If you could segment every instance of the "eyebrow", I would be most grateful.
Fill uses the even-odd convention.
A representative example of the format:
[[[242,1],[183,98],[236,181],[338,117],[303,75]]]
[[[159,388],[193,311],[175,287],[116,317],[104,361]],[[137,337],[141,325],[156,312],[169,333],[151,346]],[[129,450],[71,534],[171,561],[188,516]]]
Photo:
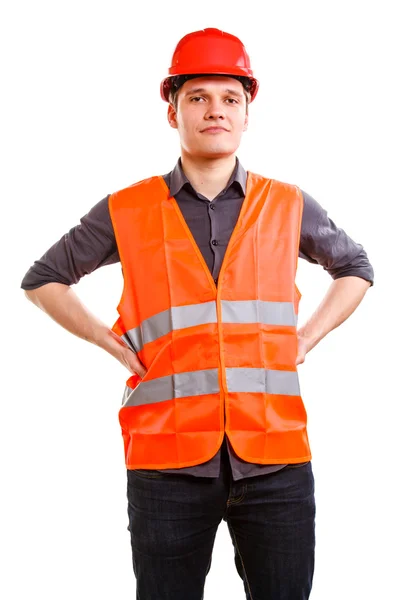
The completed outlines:
[[[204,88],[193,88],[191,89],[186,91],[185,96],[195,93],[207,93],[207,90]],[[235,90],[229,89],[225,89],[224,91],[239,98],[243,96],[243,94]]]

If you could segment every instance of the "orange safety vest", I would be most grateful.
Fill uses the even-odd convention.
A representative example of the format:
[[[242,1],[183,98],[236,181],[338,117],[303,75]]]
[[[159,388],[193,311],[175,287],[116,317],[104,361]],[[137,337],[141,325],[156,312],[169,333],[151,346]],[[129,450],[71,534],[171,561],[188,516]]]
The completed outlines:
[[[109,196],[109,207],[123,272],[124,288],[117,310],[120,316],[112,328],[136,354],[148,371],[143,378],[133,374],[127,380],[119,415],[124,442],[125,460],[127,469],[165,469],[192,466],[209,460],[216,454],[223,441],[225,431],[237,455],[247,462],[266,464],[296,463],[311,460],[311,455],[306,427],[307,417],[300,393],[296,364],[297,350],[297,319],[300,294],[295,283],[303,202],[301,191],[297,187],[248,172],[246,195],[223,261],[217,286],[174,198],[169,196],[169,190],[162,176],[151,177]]]

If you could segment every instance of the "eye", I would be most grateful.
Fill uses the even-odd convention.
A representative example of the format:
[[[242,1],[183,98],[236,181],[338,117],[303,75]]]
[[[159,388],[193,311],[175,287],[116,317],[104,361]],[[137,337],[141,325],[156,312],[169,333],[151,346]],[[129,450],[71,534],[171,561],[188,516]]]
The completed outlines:
[[[202,97],[196,96],[198,97],[193,97],[189,100],[191,101],[195,100],[195,101],[203,99]]]
[[[233,98],[229,98],[227,99],[229,103],[234,103],[238,104],[239,103],[237,99]]]

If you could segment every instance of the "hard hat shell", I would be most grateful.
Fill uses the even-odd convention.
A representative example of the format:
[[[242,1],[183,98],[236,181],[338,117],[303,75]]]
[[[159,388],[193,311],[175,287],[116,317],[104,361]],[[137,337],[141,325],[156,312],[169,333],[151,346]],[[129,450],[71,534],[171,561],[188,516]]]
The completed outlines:
[[[197,74],[243,76],[248,78],[250,83],[249,91],[253,102],[258,90],[259,83],[253,76],[249,57],[243,44],[237,37],[215,28],[207,28],[185,35],[178,43],[172,57],[171,66],[168,71],[169,75],[161,81],[160,91],[162,99],[168,102],[171,88],[172,78],[179,75],[193,75]]]

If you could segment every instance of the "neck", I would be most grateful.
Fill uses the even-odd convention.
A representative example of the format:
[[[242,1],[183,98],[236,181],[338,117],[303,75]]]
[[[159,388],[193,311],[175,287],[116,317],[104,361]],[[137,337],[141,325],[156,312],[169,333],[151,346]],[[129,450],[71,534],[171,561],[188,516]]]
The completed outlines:
[[[195,157],[188,155],[182,150],[181,161],[183,170],[186,176],[195,190],[203,195],[210,200],[216,197],[226,186],[236,165],[236,158],[234,154],[227,157],[215,158]]]

